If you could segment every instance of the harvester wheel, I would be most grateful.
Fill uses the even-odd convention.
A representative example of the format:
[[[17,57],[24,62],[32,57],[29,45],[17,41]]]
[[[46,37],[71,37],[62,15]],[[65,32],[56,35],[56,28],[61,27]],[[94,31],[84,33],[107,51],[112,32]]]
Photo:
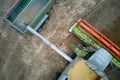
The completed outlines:
[[[53,80],[58,80],[59,76],[60,78],[61,73],[60,72],[56,72],[54,75]]]

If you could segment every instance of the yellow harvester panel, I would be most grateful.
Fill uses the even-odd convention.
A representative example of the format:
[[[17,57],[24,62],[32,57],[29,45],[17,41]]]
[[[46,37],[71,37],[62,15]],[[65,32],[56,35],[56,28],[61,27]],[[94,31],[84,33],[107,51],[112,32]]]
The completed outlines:
[[[92,70],[90,69],[84,61],[81,61],[77,62],[73,68],[71,70],[69,74],[69,76],[70,80],[99,80],[100,77]]]

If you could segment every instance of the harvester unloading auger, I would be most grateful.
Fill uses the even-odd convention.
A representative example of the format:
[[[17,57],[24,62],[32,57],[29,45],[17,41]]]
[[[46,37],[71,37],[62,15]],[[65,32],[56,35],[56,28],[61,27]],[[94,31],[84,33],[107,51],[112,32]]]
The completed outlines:
[[[36,36],[44,42],[50,47],[63,57],[70,62],[74,61],[65,53],[57,47],[52,43],[45,38],[40,34],[33,29],[25,22],[23,22],[23,26],[25,26],[27,30],[34,34]]]

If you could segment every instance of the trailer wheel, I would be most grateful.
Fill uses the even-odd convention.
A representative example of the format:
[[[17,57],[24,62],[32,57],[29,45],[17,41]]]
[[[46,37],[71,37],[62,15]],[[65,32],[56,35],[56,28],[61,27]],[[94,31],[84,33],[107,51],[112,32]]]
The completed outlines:
[[[48,23],[49,19],[49,15],[48,17],[43,23],[39,29],[38,28],[37,32],[40,32],[43,28],[44,25]]]

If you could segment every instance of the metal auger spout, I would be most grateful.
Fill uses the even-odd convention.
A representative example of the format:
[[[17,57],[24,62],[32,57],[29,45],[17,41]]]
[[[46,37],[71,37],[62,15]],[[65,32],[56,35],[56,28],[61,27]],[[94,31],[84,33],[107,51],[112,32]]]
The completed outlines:
[[[28,23],[23,22],[23,25],[27,27],[25,28],[32,33],[44,42],[54,50],[68,61],[71,62],[74,60],[72,59],[65,53],[57,47],[52,43],[45,38],[40,34],[33,29],[28,25],[26,24]]]

